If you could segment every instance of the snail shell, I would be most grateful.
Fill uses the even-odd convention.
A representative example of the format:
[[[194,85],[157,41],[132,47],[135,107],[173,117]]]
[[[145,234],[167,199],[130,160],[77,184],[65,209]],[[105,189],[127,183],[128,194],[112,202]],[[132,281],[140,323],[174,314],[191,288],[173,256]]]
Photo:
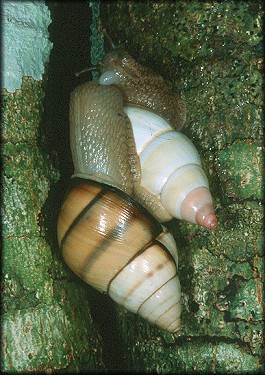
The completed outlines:
[[[58,222],[58,241],[65,260],[74,273],[101,292],[107,292],[112,299],[129,310],[140,315],[147,320],[172,333],[176,332],[180,326],[181,299],[180,284],[176,269],[177,257],[177,250],[172,235],[161,226],[145,209],[129,196],[116,188],[94,181],[80,181],[69,193],[61,209]]]
[[[207,177],[203,171],[200,157],[196,149],[190,140],[183,134],[173,130],[171,126],[162,118],[156,114],[137,107],[128,106],[123,109],[130,119],[132,124],[136,145],[137,152],[140,158],[141,172],[140,186],[159,201],[165,209],[167,220],[174,218],[183,219],[198,224],[209,229],[215,229],[217,225],[217,220],[213,208],[213,203],[211,194],[209,190],[209,185]],[[164,215],[157,219],[164,222]]]

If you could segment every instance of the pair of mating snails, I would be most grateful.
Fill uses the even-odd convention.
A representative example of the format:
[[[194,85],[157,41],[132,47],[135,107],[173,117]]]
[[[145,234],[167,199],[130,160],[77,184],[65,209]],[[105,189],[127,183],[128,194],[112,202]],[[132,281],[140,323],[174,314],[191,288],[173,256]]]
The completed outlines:
[[[107,292],[112,299],[126,308],[162,328],[174,333],[180,328],[181,301],[181,293],[177,267],[178,257],[174,238],[161,223],[176,218],[199,224],[209,229],[215,229],[217,222],[212,205],[212,200],[206,175],[203,171],[198,153],[189,139],[178,131],[185,122],[186,112],[184,101],[177,97],[163,78],[137,63],[130,55],[121,50],[115,50],[106,54],[100,65],[101,76],[98,83],[93,81],[82,84],[75,88],[71,95],[70,104],[70,129],[71,149],[74,167],[74,178],[76,182],[63,203],[58,220],[58,240],[64,259],[74,273],[101,292]]]

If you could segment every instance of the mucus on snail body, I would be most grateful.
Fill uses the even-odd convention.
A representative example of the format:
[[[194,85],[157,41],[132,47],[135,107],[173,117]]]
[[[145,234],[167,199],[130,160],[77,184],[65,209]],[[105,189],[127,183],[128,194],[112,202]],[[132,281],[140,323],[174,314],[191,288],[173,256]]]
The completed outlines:
[[[113,300],[162,328],[174,333],[180,328],[181,297],[180,285],[177,271],[177,251],[174,238],[160,223],[175,217],[199,224],[211,229],[216,228],[217,222],[212,206],[212,200],[206,176],[202,170],[200,158],[195,148],[188,138],[178,131],[185,121],[185,103],[174,94],[162,78],[139,64],[126,53],[114,51],[106,55],[101,64],[102,75],[99,83],[89,82],[80,85],[72,92],[70,102],[70,139],[74,170],[73,179],[77,181],[65,199],[58,218],[58,241],[66,263],[83,280],[102,292],[107,292]]]

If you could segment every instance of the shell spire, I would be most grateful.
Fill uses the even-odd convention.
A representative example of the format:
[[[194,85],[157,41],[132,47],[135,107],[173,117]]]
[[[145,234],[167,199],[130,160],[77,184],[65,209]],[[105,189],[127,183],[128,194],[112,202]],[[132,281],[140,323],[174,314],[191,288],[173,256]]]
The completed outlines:
[[[210,230],[215,230],[218,224],[218,221],[214,212],[211,195],[209,189],[202,187],[196,189],[187,195],[182,204],[181,210],[183,219],[196,223]]]
[[[208,204],[203,207],[200,208],[196,214],[195,218],[197,223],[202,226],[210,230],[215,230],[218,224],[218,221],[216,216],[214,212],[212,204]]]

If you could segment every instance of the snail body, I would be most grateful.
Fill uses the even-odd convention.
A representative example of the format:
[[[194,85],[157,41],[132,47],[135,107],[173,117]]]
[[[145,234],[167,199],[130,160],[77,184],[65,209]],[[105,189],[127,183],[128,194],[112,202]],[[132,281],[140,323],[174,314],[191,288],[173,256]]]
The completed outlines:
[[[140,177],[140,170],[139,159],[136,152],[132,128],[129,120],[123,111],[123,99],[120,90],[112,86],[107,86],[103,87],[94,82],[88,82],[77,87],[71,94],[69,114],[70,116],[70,140],[71,150],[74,167],[74,177],[88,178],[114,186],[131,195],[133,190],[133,186]]]
[[[125,51],[121,49],[115,49],[105,55],[100,64],[101,76],[98,82],[102,85],[114,85],[118,87],[122,93],[124,100],[124,105],[131,105],[147,109],[156,113],[165,119],[176,130],[180,130],[185,122],[186,116],[186,106],[184,101],[177,94],[173,92],[170,82],[165,81],[162,77],[146,67],[140,64]]]

